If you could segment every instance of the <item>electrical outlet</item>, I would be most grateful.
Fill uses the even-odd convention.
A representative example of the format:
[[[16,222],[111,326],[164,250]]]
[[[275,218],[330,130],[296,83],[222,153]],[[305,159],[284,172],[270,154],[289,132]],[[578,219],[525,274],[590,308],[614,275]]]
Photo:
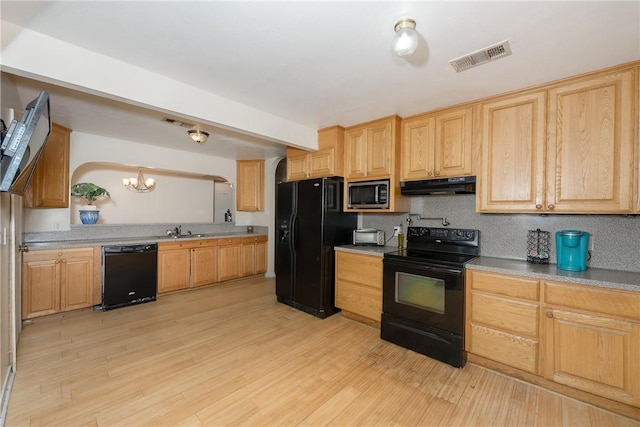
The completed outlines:
[[[399,235],[400,231],[401,233],[402,227],[400,226],[394,226],[394,235],[393,235],[394,237]]]

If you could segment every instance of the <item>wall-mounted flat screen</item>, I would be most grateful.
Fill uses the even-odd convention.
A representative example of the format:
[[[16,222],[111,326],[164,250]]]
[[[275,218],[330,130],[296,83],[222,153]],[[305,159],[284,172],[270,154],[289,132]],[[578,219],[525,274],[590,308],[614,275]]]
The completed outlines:
[[[49,94],[43,91],[27,105],[24,113],[19,121],[13,120],[9,126],[3,139],[1,145],[0,170],[0,191],[9,192],[20,195],[24,194],[30,182],[47,140],[51,129]]]

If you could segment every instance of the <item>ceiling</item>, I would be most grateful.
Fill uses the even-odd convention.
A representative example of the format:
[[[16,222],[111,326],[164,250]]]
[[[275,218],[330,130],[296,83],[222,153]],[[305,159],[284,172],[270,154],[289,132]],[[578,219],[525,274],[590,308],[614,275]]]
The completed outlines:
[[[107,1],[15,2],[2,0],[0,7],[2,20],[127,63],[314,130],[336,124],[347,126],[394,114],[403,117],[634,60],[640,59],[640,1],[538,1],[534,2],[434,1],[410,2],[388,1],[323,2],[213,1],[139,1],[117,2]],[[231,128],[211,117],[207,121],[174,110],[169,117],[195,124],[213,134],[208,143],[200,146],[189,140],[185,129],[159,121],[168,114],[151,105],[142,107],[126,99],[113,99],[55,84],[11,70],[1,76],[15,81],[21,101],[26,104],[40,89],[51,92],[53,120],[76,131],[235,159],[280,156],[291,141],[278,141],[249,132],[241,124]],[[508,39],[512,55],[457,74],[449,64],[450,60]],[[405,15],[415,19],[420,40],[417,52],[408,59],[396,57],[391,50],[394,22]]]

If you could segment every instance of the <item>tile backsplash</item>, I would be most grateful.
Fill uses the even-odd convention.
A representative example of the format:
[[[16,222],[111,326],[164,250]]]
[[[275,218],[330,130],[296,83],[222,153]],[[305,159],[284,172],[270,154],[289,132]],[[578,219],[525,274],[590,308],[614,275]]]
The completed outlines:
[[[450,228],[464,228],[479,229],[481,237],[481,255],[505,258],[526,260],[527,236],[528,230],[542,229],[551,233],[551,243],[550,262],[556,264],[555,232],[567,229],[575,229],[589,232],[593,245],[592,255],[588,265],[591,267],[640,272],[640,216],[602,215],[549,215],[527,214],[480,214],[475,212],[475,195],[411,196],[411,213],[419,214],[423,217],[446,217]],[[406,214],[361,214],[362,227],[382,229],[386,232],[389,245],[395,245],[397,241],[393,234],[393,227],[402,224],[406,231]],[[443,227],[440,220],[413,220],[411,226]]]

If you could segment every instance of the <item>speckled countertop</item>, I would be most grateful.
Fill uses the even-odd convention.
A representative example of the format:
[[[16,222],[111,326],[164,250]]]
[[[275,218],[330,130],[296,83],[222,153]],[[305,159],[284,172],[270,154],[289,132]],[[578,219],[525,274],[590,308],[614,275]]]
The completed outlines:
[[[561,270],[554,264],[530,264],[523,260],[516,260],[481,256],[466,264],[466,268],[505,274],[510,274],[531,277],[546,280],[550,280],[583,284],[585,285],[640,292],[640,273],[596,268],[590,268],[586,271],[576,272]],[[360,246],[347,245],[335,247],[336,251],[357,253],[383,257],[384,253],[397,251],[396,246]]]
[[[335,251],[349,252],[382,257],[385,253],[397,251],[397,247],[393,246],[384,246],[362,245],[347,245],[343,246],[339,246],[335,247]]]
[[[226,238],[243,237],[249,237],[265,235],[267,233],[244,233],[233,232],[229,233],[194,234],[195,235],[176,238],[164,236],[137,237],[129,238],[124,237],[72,240],[50,241],[42,242],[29,242],[25,245],[31,250],[61,249],[94,246],[108,246],[125,245],[146,244],[168,242]]]
[[[640,292],[640,273],[596,268],[589,268],[585,271],[576,272],[561,270],[554,264],[531,264],[524,261],[480,256],[465,265],[469,269],[524,276],[541,279],[575,283],[594,286]]]

